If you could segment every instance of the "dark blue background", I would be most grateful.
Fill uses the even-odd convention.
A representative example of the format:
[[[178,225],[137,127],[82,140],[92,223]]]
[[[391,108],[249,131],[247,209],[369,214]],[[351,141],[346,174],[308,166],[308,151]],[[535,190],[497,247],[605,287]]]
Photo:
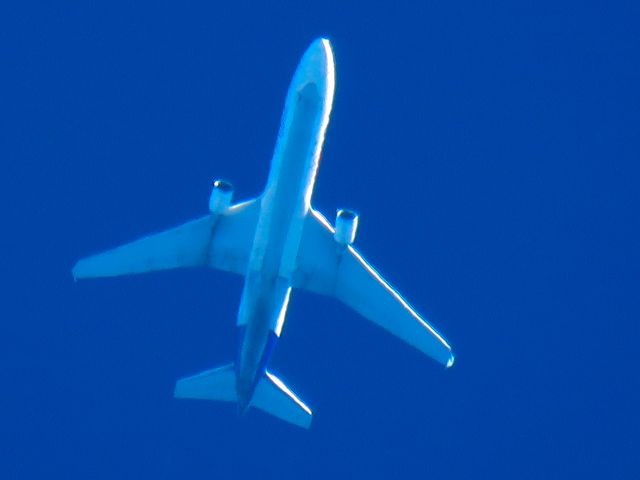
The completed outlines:
[[[639,478],[640,378],[638,371],[638,180],[640,100],[639,8],[637,2],[413,2],[408,4],[338,2],[157,2],[133,5],[129,2],[18,2],[0,7],[0,139],[2,228],[0,336],[0,478],[40,478],[392,478]],[[352,207],[362,212],[358,248],[444,333],[458,355],[455,367],[448,371],[331,300],[296,292],[285,330],[271,365],[317,413],[310,431],[303,431],[256,412],[238,419],[233,405],[175,400],[172,395],[175,379],[231,360],[236,352],[235,317],[243,279],[217,272],[183,271],[74,284],[69,271],[76,259],[205,213],[212,177],[231,179],[239,198],[256,196],[264,185],[288,82],[305,47],[319,34],[332,39],[337,65],[337,91],[313,202],[331,218],[336,207]]]

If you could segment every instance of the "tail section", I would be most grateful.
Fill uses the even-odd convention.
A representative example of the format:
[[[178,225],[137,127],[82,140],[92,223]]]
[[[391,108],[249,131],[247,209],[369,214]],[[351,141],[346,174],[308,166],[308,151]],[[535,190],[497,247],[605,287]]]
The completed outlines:
[[[233,364],[229,364],[224,366],[209,370],[193,376],[181,379],[177,382],[175,387],[174,396],[178,398],[185,398],[215,400],[233,402],[237,401],[235,371]]]
[[[312,412],[285,384],[274,375],[267,371],[264,377],[258,384],[250,405],[255,407],[280,419],[304,428],[309,428],[312,420]]]
[[[312,418],[312,412],[281,380],[269,372],[265,372],[265,374],[258,384],[251,400],[250,406],[259,409],[280,419],[304,428],[309,428]],[[181,379],[177,382],[174,395],[178,398],[202,399],[235,402],[237,401],[235,369],[233,363],[224,366],[203,372],[193,376]]]

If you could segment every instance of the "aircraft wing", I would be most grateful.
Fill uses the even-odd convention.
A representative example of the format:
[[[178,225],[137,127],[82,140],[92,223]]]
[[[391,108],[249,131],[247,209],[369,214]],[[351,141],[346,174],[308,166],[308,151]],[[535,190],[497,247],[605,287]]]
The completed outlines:
[[[454,363],[454,357],[448,344],[399,294],[392,286],[383,279],[353,247],[340,245],[333,239],[334,230],[323,216],[312,209],[306,219],[297,260],[297,268],[293,280],[294,287],[337,298],[364,317],[395,335],[437,361],[449,367]]]
[[[259,198],[231,206],[225,213],[218,215],[210,214],[169,230],[142,238],[133,242],[102,253],[79,260],[72,270],[75,279],[117,276],[186,267],[207,266],[230,272],[245,275],[260,209]]]

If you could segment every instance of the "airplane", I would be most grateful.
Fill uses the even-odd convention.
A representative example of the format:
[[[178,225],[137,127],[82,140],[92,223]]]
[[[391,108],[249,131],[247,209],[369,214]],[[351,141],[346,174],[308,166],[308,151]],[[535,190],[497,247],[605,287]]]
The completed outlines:
[[[358,215],[351,210],[338,209],[334,226],[310,205],[322,147],[332,107],[335,85],[335,70],[333,53],[328,39],[320,38],[312,42],[302,57],[289,87],[266,188],[259,197],[232,205],[233,187],[227,181],[217,180],[213,183],[207,215],[174,228],[78,261],[72,271],[75,279],[107,277],[187,267],[209,267],[246,276],[237,317],[239,346],[235,362],[178,380],[174,392],[175,397],[236,402],[242,415],[251,406],[304,429],[310,427],[313,412],[280,379],[266,368],[275,344],[281,335],[292,289],[300,289],[337,298],[363,316],[447,367],[451,367],[455,361],[450,346],[439,333],[404,300],[397,291],[379,275],[353,246],[358,225]]]

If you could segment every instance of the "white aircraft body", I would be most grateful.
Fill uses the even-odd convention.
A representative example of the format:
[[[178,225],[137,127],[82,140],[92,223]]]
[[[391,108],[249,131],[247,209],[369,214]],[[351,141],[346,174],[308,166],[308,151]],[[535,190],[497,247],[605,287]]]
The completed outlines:
[[[233,190],[230,184],[219,180],[214,183],[209,203],[210,214],[178,227],[79,261],[72,270],[75,278],[105,277],[184,267],[210,267],[246,276],[237,320],[240,340],[236,362],[179,380],[175,390],[175,397],[237,402],[242,413],[252,406],[298,426],[309,427],[312,415],[311,410],[266,367],[275,342],[281,334],[292,287],[336,297],[362,315],[448,367],[453,364],[454,358],[449,345],[364,259],[352,246],[358,223],[357,214],[347,210],[338,210],[335,228],[320,214],[311,207],[311,197],[334,94],[334,62],[329,40],[319,39],[311,44],[298,66],[289,88],[266,190],[257,198],[231,206]]]

